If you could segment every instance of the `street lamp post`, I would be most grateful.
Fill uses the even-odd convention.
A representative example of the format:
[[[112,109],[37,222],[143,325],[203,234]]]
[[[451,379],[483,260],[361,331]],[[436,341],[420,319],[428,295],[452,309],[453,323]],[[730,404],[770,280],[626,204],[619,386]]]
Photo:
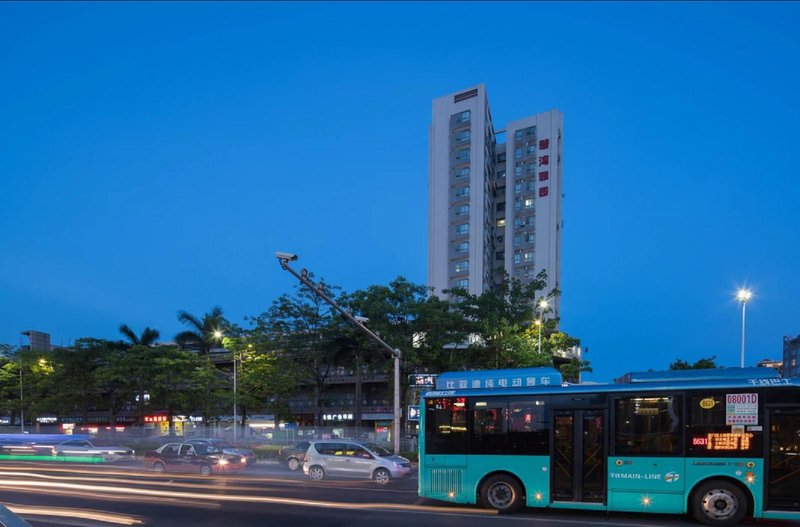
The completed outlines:
[[[539,318],[536,322],[539,329],[538,342],[538,351],[541,355],[542,335],[543,327],[544,319],[543,321],[544,311],[550,306],[545,298],[541,298],[538,304],[539,310]]]
[[[320,288],[308,279],[308,271],[304,269],[299,273],[289,266],[289,262],[297,260],[298,256],[290,253],[276,252],[275,256],[279,261],[281,268],[289,272],[348,320],[371,338],[389,353],[393,359],[394,367],[394,400],[393,441],[395,454],[400,453],[400,361],[402,354],[400,350],[392,347],[368,328],[356,317],[340,306],[333,300]]]
[[[235,351],[231,351],[233,362],[233,442],[235,443],[237,439],[237,368]],[[222,342],[224,334],[219,330],[215,330],[213,333],[214,338]]]
[[[742,313],[741,336],[741,352],[740,365],[743,369],[745,365],[745,326],[746,304],[752,298],[753,294],[752,290],[745,288],[741,288],[737,293],[736,299],[742,304]]]

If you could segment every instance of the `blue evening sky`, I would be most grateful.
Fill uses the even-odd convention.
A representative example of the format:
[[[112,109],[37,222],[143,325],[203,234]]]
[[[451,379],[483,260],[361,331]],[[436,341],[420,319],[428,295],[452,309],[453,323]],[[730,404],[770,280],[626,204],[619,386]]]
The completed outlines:
[[[715,354],[722,365],[738,365],[741,311],[732,296],[739,285],[753,286],[756,295],[747,308],[747,362],[781,357],[783,336],[800,334],[800,165],[797,154],[800,143],[800,4],[794,3],[361,3],[1,3],[0,13],[0,342],[19,344],[22,329],[49,331],[56,345],[84,336],[116,338],[118,324],[157,327],[168,340],[182,328],[174,315],[179,308],[200,315],[219,304],[234,322],[266,310],[276,296],[293,290],[296,281],[277,266],[275,250],[300,253],[299,265],[350,291],[403,276],[421,284],[427,280],[427,131],[433,98],[485,81],[496,124],[555,107],[565,113],[562,329],[584,340],[596,372],[587,378],[603,382],[631,369],[664,368],[677,357],[692,361]]]

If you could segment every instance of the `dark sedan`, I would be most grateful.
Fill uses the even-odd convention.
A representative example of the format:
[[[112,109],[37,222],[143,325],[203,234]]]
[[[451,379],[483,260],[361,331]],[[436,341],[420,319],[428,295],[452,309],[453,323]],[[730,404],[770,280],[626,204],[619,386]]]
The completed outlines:
[[[310,441],[302,441],[289,446],[285,446],[279,450],[277,456],[279,461],[286,464],[289,469],[293,471],[300,469],[305,461],[307,451],[310,445]]]
[[[144,466],[158,472],[163,472],[167,471],[197,473],[204,475],[224,473],[243,469],[246,465],[245,461],[241,456],[227,454],[216,448],[205,445],[194,445],[186,443],[168,443],[155,450],[147,451],[144,456]]]
[[[255,464],[257,460],[255,452],[248,448],[237,446],[223,439],[213,438],[197,438],[187,440],[187,444],[198,445],[203,445],[217,448],[227,454],[238,455],[245,459],[247,465]]]

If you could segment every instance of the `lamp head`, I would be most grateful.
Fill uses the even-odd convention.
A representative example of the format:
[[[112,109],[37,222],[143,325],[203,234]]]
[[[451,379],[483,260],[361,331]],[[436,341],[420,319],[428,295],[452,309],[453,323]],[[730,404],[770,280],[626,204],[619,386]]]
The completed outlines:
[[[742,288],[738,290],[738,291],[736,296],[737,300],[744,303],[748,301],[752,298],[753,294],[752,290],[746,288]]]

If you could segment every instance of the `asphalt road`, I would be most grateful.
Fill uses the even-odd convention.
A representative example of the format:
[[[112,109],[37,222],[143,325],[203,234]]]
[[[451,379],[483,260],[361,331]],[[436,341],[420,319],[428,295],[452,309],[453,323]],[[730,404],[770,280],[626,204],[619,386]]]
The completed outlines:
[[[611,527],[678,526],[697,526],[685,517],[540,510],[529,509],[512,516],[502,516],[474,506],[455,506],[417,497],[417,478],[391,482],[386,488],[367,480],[333,479],[314,482],[275,463],[263,463],[237,474],[205,477],[181,474],[157,474],[143,469],[140,464],[118,465],[78,465],[59,463],[18,462],[0,464],[0,501],[35,527],[69,526],[104,527],[119,525],[138,525],[158,527],[352,526],[387,527],[392,526],[525,527],[603,525]],[[793,526],[798,524],[758,521],[758,525]],[[745,525],[756,525],[751,519]]]

